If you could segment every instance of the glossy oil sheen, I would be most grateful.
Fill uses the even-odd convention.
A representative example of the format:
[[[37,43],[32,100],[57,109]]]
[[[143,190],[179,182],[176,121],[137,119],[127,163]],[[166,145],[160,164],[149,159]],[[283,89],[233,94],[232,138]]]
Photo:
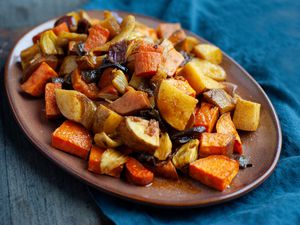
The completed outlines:
[[[280,125],[275,111],[270,101],[262,89],[249,74],[234,61],[225,54],[223,58],[222,66],[226,71],[228,75],[228,81],[232,82],[238,85],[238,89],[237,93],[247,100],[251,100],[261,104],[261,116],[259,128],[256,132],[239,132],[243,143],[245,155],[250,156],[253,167],[240,171],[229,188],[222,192],[214,190],[188,178],[182,178],[177,182],[156,178],[153,184],[148,187],[140,187],[129,184],[122,180],[102,175],[95,175],[87,170],[87,162],[51,147],[51,134],[63,121],[48,121],[45,117],[44,103],[43,99],[33,98],[26,95],[21,91],[19,81],[22,75],[21,71],[16,64],[19,60],[19,56],[21,51],[32,44],[31,38],[36,34],[44,30],[52,27],[55,21],[55,19],[38,26],[24,35],[17,43],[11,52],[6,65],[5,78],[5,86],[8,98],[16,119],[27,136],[36,148],[58,165],[77,178],[98,189],[117,196],[130,200],[151,205],[169,207],[197,207],[215,204],[233,199],[245,194],[253,189],[263,182],[273,171],[278,161],[280,155],[282,139]],[[151,27],[156,27],[160,21],[144,16],[136,15],[137,20],[146,24]],[[88,13],[93,17],[102,18],[103,14],[101,11],[92,11]],[[203,39],[187,31],[188,35],[196,36],[201,42],[208,42]],[[119,12],[122,17],[128,14],[124,12]]]

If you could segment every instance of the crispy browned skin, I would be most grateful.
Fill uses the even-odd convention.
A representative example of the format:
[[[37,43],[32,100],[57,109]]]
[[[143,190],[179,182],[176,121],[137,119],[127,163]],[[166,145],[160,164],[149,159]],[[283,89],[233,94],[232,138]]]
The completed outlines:
[[[239,166],[238,162],[229,158],[225,156],[219,155],[213,155],[208,157],[200,159],[190,164],[189,169],[189,175],[193,178],[208,186],[220,191],[224,191],[228,186],[237,174],[239,170]]]

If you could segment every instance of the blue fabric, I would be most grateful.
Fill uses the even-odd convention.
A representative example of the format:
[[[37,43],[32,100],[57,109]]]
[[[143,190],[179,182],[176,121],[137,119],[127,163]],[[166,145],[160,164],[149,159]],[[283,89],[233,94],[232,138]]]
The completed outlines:
[[[165,21],[180,22],[184,27],[198,34],[218,46],[232,57],[239,63],[259,82],[270,98],[277,111],[283,131],[283,146],[280,161],[275,171],[267,181],[258,188],[245,196],[222,205],[197,209],[180,211],[155,209],[129,203],[106,195],[91,188],[91,192],[99,207],[109,218],[117,224],[174,224],[208,224],[212,225],[235,224],[300,224],[300,132],[298,127],[300,123],[299,87],[300,79],[300,0],[275,0],[247,1],[229,0],[225,1],[207,0],[198,1],[194,0],[160,0],[144,1],[140,0],[132,1],[111,0],[103,1],[92,0],[85,9],[99,9],[120,10],[139,13],[160,18]]]

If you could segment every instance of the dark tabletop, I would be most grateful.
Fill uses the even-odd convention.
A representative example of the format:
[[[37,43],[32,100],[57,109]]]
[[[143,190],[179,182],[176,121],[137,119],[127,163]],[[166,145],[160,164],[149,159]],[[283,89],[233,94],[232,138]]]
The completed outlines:
[[[59,224],[105,224],[107,223],[88,193],[86,186],[59,168],[39,153],[27,139],[14,119],[7,100],[3,83],[4,73],[4,65],[9,52],[18,37],[32,26],[79,7],[86,1],[79,0],[63,2],[59,0],[49,1],[35,1],[31,0],[19,1],[0,1],[0,58],[1,82],[0,95],[1,99],[0,118],[0,224],[9,224],[36,225],[49,224],[54,225]]]

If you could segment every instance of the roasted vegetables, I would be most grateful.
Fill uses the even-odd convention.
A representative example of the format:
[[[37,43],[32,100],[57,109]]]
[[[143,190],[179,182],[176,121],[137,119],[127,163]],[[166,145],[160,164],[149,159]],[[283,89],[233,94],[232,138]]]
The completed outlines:
[[[135,159],[133,158],[129,158],[126,163],[126,176],[129,181],[137,185],[141,185],[144,186],[149,184],[152,183],[154,176],[152,172],[147,169],[139,162]]]
[[[47,83],[45,87],[45,106],[46,116],[48,119],[55,118],[59,117],[61,114],[56,102],[55,91],[56,89],[60,89],[62,88],[62,84],[60,83]]]
[[[120,124],[118,129],[122,140],[124,144],[128,146],[137,151],[154,153],[159,146],[159,125],[157,121],[153,120],[149,120],[142,119],[138,117],[129,116],[124,119]]]
[[[198,159],[198,152],[199,140],[195,139],[194,139],[192,140],[191,140],[179,148],[179,149],[174,156],[173,155],[172,161],[175,167],[179,169],[182,168],[187,165]]]
[[[239,170],[239,166],[238,162],[229,158],[225,156],[218,155],[215,155],[200,159],[190,164],[189,169],[189,175],[200,182],[213,188],[220,191],[224,191],[229,185],[233,179],[237,174]]]
[[[216,129],[217,133],[230,134],[234,135],[235,136],[234,147],[234,151],[239,154],[241,154],[243,153],[242,144],[240,137],[236,129],[234,124],[231,119],[230,113],[229,112],[221,115],[217,122],[216,127]]]
[[[222,114],[233,110],[235,107],[235,103],[234,105],[233,100],[230,95],[226,93],[223,89],[213,89],[203,93],[203,95],[204,99],[209,102],[215,105],[220,109],[220,113]]]
[[[200,45],[196,45],[193,50],[196,55],[200,58],[202,58],[212,63],[216,64],[220,64],[222,61],[222,54],[221,50],[217,47],[209,44],[198,44]]]
[[[201,136],[201,143],[199,147],[199,155],[203,157],[205,157],[211,155],[225,155],[230,157],[232,155],[233,151],[235,137],[231,134],[211,133],[202,133]]]
[[[67,119],[80,123],[84,126],[89,129],[93,125],[94,117],[97,108],[93,102],[80,92],[72,90],[68,90],[56,89],[55,92],[56,100],[58,107],[60,111]]]
[[[69,153],[77,156],[81,158],[86,159],[91,148],[92,144],[92,139],[87,129],[77,123],[72,121],[66,120],[62,125],[53,132],[52,137],[52,146],[59,149]]]
[[[33,96],[37,97],[41,96],[44,92],[45,90],[45,86],[48,80],[53,77],[57,77],[57,74],[47,63],[43,62],[41,64],[33,73],[28,79],[26,82],[21,85],[21,88],[27,93]]]
[[[258,128],[260,115],[260,104],[239,98],[237,99],[236,108],[234,112],[233,121],[233,122],[236,128],[241,130],[250,131],[254,131]]]
[[[52,133],[52,146],[56,148],[84,159],[89,156],[87,169],[91,172],[124,179],[133,184],[144,186],[155,182],[154,175],[169,179],[178,180],[180,176],[187,175],[217,190],[224,190],[236,175],[239,167],[244,168],[251,166],[247,154],[243,153],[242,139],[237,130],[253,131],[257,129],[259,122],[260,104],[244,100],[239,94],[236,85],[227,81],[227,73],[222,67],[222,51],[213,45],[201,43],[196,37],[187,36],[179,23],[160,23],[156,29],[135,20],[135,16],[129,15],[123,18],[112,12],[105,11],[103,19],[91,18],[87,12],[81,11],[71,12],[57,20],[52,28],[43,31],[33,37],[33,45],[20,52],[23,75],[21,81],[21,89],[32,96],[41,97],[45,92],[45,108],[46,118],[54,120],[58,117],[66,121]]]
[[[184,130],[195,108],[198,101],[194,98],[184,93],[169,83],[165,80],[163,80],[160,85],[156,100],[158,108],[163,118],[173,127],[178,130]]]
[[[95,114],[93,124],[93,132],[95,133],[99,133],[104,132],[107,134],[111,134],[115,132],[120,123],[123,119],[123,117],[111,110],[102,104],[98,106],[96,111]]]

